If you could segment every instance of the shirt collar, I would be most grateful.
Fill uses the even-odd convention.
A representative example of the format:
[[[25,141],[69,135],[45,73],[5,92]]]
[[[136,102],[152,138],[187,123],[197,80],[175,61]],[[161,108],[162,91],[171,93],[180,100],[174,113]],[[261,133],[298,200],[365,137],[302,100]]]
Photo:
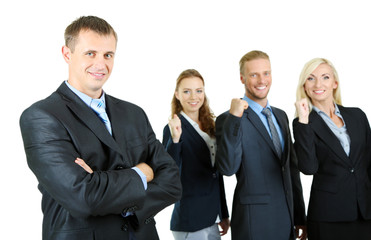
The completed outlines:
[[[199,127],[199,125],[194,121],[185,113],[182,111],[180,113],[185,119],[186,117],[186,119],[191,125],[195,127]]]
[[[67,79],[65,82],[68,87],[86,104],[90,107],[93,100],[91,97],[81,92],[68,83]],[[105,99],[105,94],[103,90],[102,97],[101,95],[100,99],[103,103],[104,110],[106,108]]]
[[[334,102],[334,104],[335,108],[334,113],[339,116],[340,115],[340,111],[337,104]],[[313,104],[313,110],[314,110],[318,113],[324,113],[325,115],[325,112],[324,112],[315,106]]]
[[[247,101],[248,104],[254,112],[259,113],[261,113],[264,108],[259,104],[249,98],[245,95],[244,94],[243,100]],[[267,105],[266,108],[270,109],[272,112],[271,105],[270,107],[269,101],[267,101]]]

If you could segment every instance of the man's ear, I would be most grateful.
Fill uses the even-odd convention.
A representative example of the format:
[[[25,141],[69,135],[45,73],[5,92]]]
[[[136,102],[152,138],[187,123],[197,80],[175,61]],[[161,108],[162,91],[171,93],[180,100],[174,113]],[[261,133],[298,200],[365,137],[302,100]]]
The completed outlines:
[[[240,76],[240,80],[242,84],[245,84],[245,79],[243,75],[241,73]]]
[[[62,53],[63,57],[67,64],[68,63],[69,63],[71,59],[71,53],[72,53],[70,48],[66,47],[68,46],[63,46],[62,49]]]

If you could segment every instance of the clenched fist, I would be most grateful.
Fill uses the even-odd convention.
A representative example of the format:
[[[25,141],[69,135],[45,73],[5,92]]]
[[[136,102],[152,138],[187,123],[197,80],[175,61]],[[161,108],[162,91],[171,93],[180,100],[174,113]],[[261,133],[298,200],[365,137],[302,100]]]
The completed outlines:
[[[246,101],[239,98],[234,98],[233,100],[232,98],[230,110],[229,112],[233,115],[237,117],[242,117],[244,110],[246,110],[248,107],[249,106],[247,102]]]
[[[307,99],[305,98],[303,98],[295,103],[297,114],[298,114],[299,122],[304,124],[308,124],[309,120],[309,104]]]
[[[174,143],[178,143],[180,139],[181,133],[182,135],[181,122],[179,118],[175,113],[173,117],[173,118],[169,120],[169,124],[168,125],[170,129],[170,134],[171,132],[172,139]]]

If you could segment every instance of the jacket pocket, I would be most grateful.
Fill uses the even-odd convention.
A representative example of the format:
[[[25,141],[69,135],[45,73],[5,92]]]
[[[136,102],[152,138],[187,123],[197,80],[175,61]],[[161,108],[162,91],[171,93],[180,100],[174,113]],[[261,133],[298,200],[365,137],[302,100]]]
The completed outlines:
[[[243,204],[268,204],[270,202],[271,196],[268,194],[264,194],[260,195],[256,195],[242,196],[240,198],[240,203]]]

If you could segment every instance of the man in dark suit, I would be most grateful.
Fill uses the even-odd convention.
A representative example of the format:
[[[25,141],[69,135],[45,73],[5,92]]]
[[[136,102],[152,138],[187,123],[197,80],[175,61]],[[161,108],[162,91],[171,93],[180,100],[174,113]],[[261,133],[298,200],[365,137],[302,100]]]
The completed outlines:
[[[222,114],[216,119],[217,152],[216,161],[219,171],[223,174],[228,176],[236,174],[237,182],[233,203],[231,224],[232,240],[264,240],[268,239],[283,240],[294,239],[301,228],[300,239],[306,239],[305,218],[305,211],[299,172],[297,168],[297,162],[293,148],[287,117],[284,111],[269,105],[267,97],[272,81],[270,60],[266,53],[259,51],[251,51],[242,57],[240,61],[240,79],[245,88],[245,95],[243,99],[233,99],[229,111]],[[297,225],[296,232],[293,225]]]
[[[67,27],[65,33],[66,44],[62,49],[62,54],[69,67],[69,79],[61,84],[59,88],[47,98],[34,104],[23,112],[20,123],[28,164],[39,181],[39,189],[43,196],[42,202],[43,220],[43,238],[48,240],[59,239],[79,240],[84,239],[138,239],[158,239],[154,217],[162,209],[180,199],[181,188],[178,170],[174,162],[157,139],[143,110],[137,106],[105,94],[102,89],[112,70],[117,40],[116,32],[105,20],[92,16],[79,18]]]

